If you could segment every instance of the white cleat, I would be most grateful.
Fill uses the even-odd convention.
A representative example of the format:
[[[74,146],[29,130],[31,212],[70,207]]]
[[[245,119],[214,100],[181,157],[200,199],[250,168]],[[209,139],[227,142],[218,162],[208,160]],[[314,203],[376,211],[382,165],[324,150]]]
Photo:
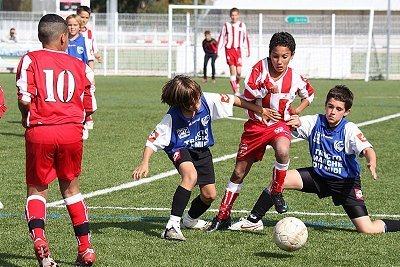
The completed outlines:
[[[40,266],[43,267],[59,267],[59,264],[54,261],[50,256],[47,257],[41,260]]]
[[[0,201],[0,209],[3,209],[4,207],[3,203]]]
[[[177,241],[185,241],[186,239],[183,235],[181,231],[179,226],[172,226],[172,227],[167,229],[167,228],[162,232],[161,237],[163,239]]]
[[[205,229],[206,225],[207,227],[207,222],[204,220],[198,219],[194,219],[189,216],[188,213],[185,213],[182,218],[181,223],[181,224],[184,228],[193,229]]]
[[[263,230],[263,224],[262,220],[257,221],[259,222],[254,223],[250,221],[245,218],[240,218],[239,222],[236,223],[231,225],[228,229],[230,230],[237,231],[258,231]]]

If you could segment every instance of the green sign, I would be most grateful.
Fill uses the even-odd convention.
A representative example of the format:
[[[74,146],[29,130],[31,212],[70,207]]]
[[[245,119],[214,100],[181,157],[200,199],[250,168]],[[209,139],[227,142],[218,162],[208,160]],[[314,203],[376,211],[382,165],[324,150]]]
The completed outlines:
[[[286,22],[292,24],[305,24],[309,23],[309,17],[307,16],[287,16],[285,19]]]

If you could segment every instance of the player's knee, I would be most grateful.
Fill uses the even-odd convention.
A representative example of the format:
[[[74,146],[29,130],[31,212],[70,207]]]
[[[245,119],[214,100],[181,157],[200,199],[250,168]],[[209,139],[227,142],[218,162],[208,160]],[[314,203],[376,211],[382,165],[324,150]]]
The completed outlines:
[[[208,192],[202,193],[202,201],[207,204],[211,204],[217,197],[217,193],[215,191],[213,192]]]

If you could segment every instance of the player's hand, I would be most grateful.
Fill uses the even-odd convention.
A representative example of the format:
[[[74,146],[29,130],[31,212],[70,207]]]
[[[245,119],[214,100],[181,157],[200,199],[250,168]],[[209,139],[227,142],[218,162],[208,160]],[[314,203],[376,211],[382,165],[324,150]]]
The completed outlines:
[[[132,177],[135,181],[140,179],[144,174],[144,177],[147,177],[149,171],[148,164],[142,164],[134,170],[132,174]]]
[[[278,121],[282,118],[281,114],[277,111],[273,109],[265,108],[263,108],[262,116],[264,121],[265,122],[269,120]]]
[[[377,180],[378,178],[376,172],[376,166],[375,166],[371,164],[367,164],[368,169],[369,169],[372,176],[374,180]]]
[[[27,118],[22,118],[21,121],[22,126],[25,128],[27,128]]]
[[[285,123],[289,126],[296,129],[300,127],[301,126],[301,122],[299,116],[297,115],[291,115],[289,119],[289,120]]]

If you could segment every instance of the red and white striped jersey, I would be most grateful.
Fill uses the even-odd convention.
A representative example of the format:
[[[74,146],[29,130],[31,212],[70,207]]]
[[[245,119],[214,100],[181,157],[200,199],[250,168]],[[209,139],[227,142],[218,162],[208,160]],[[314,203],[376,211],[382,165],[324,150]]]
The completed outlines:
[[[90,41],[91,45],[90,50],[91,48],[92,53],[94,54],[98,53],[98,48],[97,43],[95,39],[93,31],[86,27],[82,28],[80,33],[88,40]]]
[[[246,77],[245,82],[244,97],[245,99],[265,108],[268,108],[276,110],[282,115],[282,120],[288,120],[291,114],[291,104],[294,100],[297,94],[302,99],[306,99],[311,103],[314,97],[314,89],[308,81],[289,67],[284,74],[279,80],[275,81],[271,78],[268,68],[268,58],[264,58],[254,65],[250,74]],[[262,121],[262,117],[247,109],[247,113],[250,119]],[[278,93],[271,93],[272,88],[278,87]],[[274,121],[270,120],[266,125],[273,125]]]
[[[218,40],[218,51],[224,47],[227,49],[235,48],[236,49],[240,48],[242,50],[247,50],[247,56],[250,56],[250,48],[248,35],[245,23],[240,21],[235,22],[237,23],[226,22],[222,28]]]
[[[55,125],[71,123],[81,124],[85,121],[86,113],[94,112],[97,108],[96,100],[94,96],[95,89],[92,85],[94,74],[90,67],[78,59],[70,56],[63,51],[59,51],[43,49],[36,51],[27,53],[21,59],[18,68],[16,79],[18,99],[31,103],[27,121],[27,126],[47,125]]]

